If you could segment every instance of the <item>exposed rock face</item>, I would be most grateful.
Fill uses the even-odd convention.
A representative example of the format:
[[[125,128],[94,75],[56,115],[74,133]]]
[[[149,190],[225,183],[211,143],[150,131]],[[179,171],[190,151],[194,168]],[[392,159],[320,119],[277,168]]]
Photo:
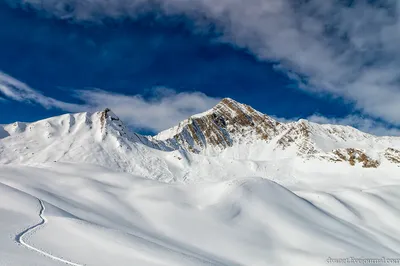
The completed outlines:
[[[278,135],[284,129],[284,125],[265,115],[255,110],[251,107],[247,105],[241,104],[231,99],[226,98],[213,108],[205,113],[193,116],[182,122],[176,127],[160,133],[154,139],[161,141],[165,141],[169,147],[174,148],[183,147],[188,150],[195,153],[200,153],[207,148],[211,148],[216,151],[221,151],[227,147],[231,147],[234,143],[243,144],[250,143],[256,140],[262,140],[267,142]]]
[[[391,148],[387,148],[384,155],[386,158],[388,160],[393,163],[400,164],[400,150],[395,149]]]
[[[364,151],[357,149],[352,148],[348,148],[346,149],[342,149],[334,150],[333,152],[337,157],[337,161],[343,161],[347,162],[351,165],[354,166],[358,163],[362,164],[362,167],[367,168],[377,168],[380,164],[380,162],[371,158],[367,155],[366,156],[365,151]]]
[[[308,121],[304,120],[300,120],[300,121],[292,123],[286,125],[287,130],[281,135],[277,141],[277,145],[274,149],[282,149],[284,150],[289,147],[295,146],[297,150],[297,154],[302,155],[311,155],[316,154],[321,151],[316,147],[312,141],[311,137],[312,135],[312,131]]]

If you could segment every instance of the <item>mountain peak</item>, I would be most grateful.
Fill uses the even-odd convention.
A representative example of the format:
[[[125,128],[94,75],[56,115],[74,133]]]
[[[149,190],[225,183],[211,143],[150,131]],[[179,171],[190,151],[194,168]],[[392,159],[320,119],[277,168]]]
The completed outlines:
[[[104,115],[104,118],[110,118],[112,120],[120,120],[118,116],[113,112],[112,111],[110,108],[106,108],[101,112],[100,112],[103,117]]]
[[[203,113],[195,115],[182,122],[176,127],[162,132],[155,137],[155,139],[165,141],[173,148],[180,147],[184,147],[188,150],[196,153],[200,153],[206,149],[218,152],[232,146],[236,143],[253,143],[259,140],[268,141],[278,133],[281,124],[278,122],[247,105],[238,102],[230,98],[224,98],[215,106],[211,109]]]
[[[225,97],[227,98],[223,98],[216,106],[222,105],[237,104],[242,104],[238,102],[232,99],[233,98]]]
[[[243,104],[234,100],[230,98],[224,98],[211,110],[214,110],[227,109],[231,111],[233,111],[237,113],[243,112],[244,113],[251,113],[255,111],[253,108],[245,104]]]
[[[247,126],[251,124],[252,117],[256,116],[260,116],[267,117],[266,115],[259,112],[254,109],[250,106],[236,101],[230,98],[224,98],[212,108],[207,111],[192,116],[188,119],[197,119],[202,117],[206,117],[211,115],[214,117],[218,116],[222,116],[226,118],[231,119],[235,118],[235,117]],[[240,122],[240,121],[236,121],[236,122]]]

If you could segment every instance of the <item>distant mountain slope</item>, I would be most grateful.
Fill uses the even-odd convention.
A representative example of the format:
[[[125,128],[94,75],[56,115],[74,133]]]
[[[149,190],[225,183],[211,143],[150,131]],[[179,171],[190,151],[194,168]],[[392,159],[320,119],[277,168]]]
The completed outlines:
[[[379,168],[381,174],[398,176],[400,169],[400,137],[378,137],[364,133],[351,127],[334,125],[322,125],[303,120],[290,123],[282,123],[247,106],[230,99],[224,99],[212,109],[183,121],[179,125],[152,137],[129,132],[119,118],[109,109],[94,113],[68,114],[31,123],[16,123],[0,126],[0,164],[18,164],[39,165],[46,162],[78,162],[96,164],[118,171],[133,173],[141,176],[166,182],[187,182],[205,180],[223,180],[249,176],[257,176],[269,178],[277,175],[285,179],[293,179],[294,176],[319,169],[327,174],[338,173],[349,175],[359,174],[362,168]],[[338,166],[345,170],[349,167],[355,169],[339,171]]]
[[[303,119],[296,122],[286,123],[279,122],[270,117],[255,110],[251,107],[226,98],[209,111],[193,116],[182,122],[177,126],[159,133],[152,139],[163,142],[171,149],[183,149],[195,153],[214,156],[220,156],[237,159],[260,160],[266,160],[299,157],[326,159],[335,162],[346,161],[353,165],[360,162],[364,167],[378,167],[382,159],[386,160],[390,157],[397,158],[391,162],[399,161],[400,147],[400,138],[394,137],[377,137],[360,131],[352,127],[346,126],[313,123]]]
[[[127,133],[124,125],[114,113],[107,109],[102,112],[88,113],[68,114],[31,123],[16,123],[4,126],[2,130],[7,133],[4,138],[0,140],[0,163],[39,164],[45,162],[61,161],[68,162],[83,162],[101,165],[119,171],[130,172],[147,177],[167,181],[173,179],[173,174],[169,171],[164,159],[160,158],[155,152],[141,144],[138,136]]]

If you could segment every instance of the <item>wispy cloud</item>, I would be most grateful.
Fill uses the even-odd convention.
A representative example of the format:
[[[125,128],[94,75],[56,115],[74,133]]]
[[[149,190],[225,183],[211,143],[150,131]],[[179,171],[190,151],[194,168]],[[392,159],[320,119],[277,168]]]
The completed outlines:
[[[70,112],[97,111],[101,110],[107,107],[112,109],[125,123],[137,129],[141,129],[150,130],[156,132],[174,126],[179,122],[187,118],[191,115],[204,111],[214,106],[220,99],[211,97],[199,92],[183,92],[179,93],[173,90],[165,88],[157,88],[152,91],[152,96],[145,98],[140,95],[126,95],[114,93],[110,93],[102,90],[80,90],[72,91],[72,95],[84,103],[80,104],[68,103],[44,95],[40,92],[30,87],[26,84],[4,73],[0,72],[0,93],[11,100],[33,104],[38,104],[48,109],[55,108]]]
[[[313,0],[305,1],[283,0],[171,0],[157,1],[133,0],[129,1],[121,0],[110,1],[106,0],[77,1],[73,0],[23,0],[5,0],[13,6],[28,5],[47,14],[63,19],[67,19],[77,22],[87,21],[100,22],[104,19],[119,19],[128,18],[135,19],[148,12],[158,12],[165,16],[183,14],[197,22],[197,29],[208,29],[211,22],[222,32],[221,41],[248,49],[260,59],[276,62],[290,77],[299,81],[302,89],[316,93],[327,93],[354,103],[358,110],[371,116],[383,119],[388,122],[399,125],[398,105],[400,101],[399,81],[400,67],[400,54],[397,47],[400,42],[400,3],[396,0],[368,1],[357,1]]]
[[[87,107],[98,110],[107,107],[111,108],[124,122],[138,129],[149,129],[155,132],[166,129],[175,125],[192,115],[209,109],[219,102],[220,99],[211,97],[199,92],[184,92],[178,93],[174,90],[163,88],[156,88],[150,98],[144,98],[140,95],[134,95],[132,96],[106,92],[101,90],[81,91],[76,92],[77,97],[86,102]]]
[[[0,71],[0,92],[6,97],[16,101],[30,103],[39,104],[48,109],[51,108],[57,108],[73,112],[80,110],[80,106],[78,105],[64,102],[48,97],[44,96],[41,92],[33,89],[24,83]]]
[[[351,126],[357,128],[362,131],[370,133],[374,135],[381,136],[400,136],[400,129],[386,124],[387,123],[377,121],[372,119],[356,115],[351,115],[341,118],[329,118],[316,114],[306,118],[313,122],[325,124],[334,124]]]

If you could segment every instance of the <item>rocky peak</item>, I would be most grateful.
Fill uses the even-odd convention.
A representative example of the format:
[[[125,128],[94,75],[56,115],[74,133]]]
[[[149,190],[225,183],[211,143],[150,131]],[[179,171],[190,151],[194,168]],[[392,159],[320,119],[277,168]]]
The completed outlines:
[[[125,126],[118,116],[113,113],[110,108],[105,108],[104,110],[98,113],[97,114],[99,118],[100,124],[100,134],[102,139],[103,139],[110,133],[117,136],[125,136],[127,135],[127,131]]]
[[[107,121],[117,121],[121,122],[120,124],[122,125],[122,123],[121,121],[118,116],[113,113],[110,108],[105,108],[104,110],[98,113],[100,117],[101,128],[103,129],[104,128]]]
[[[229,98],[225,98],[214,107],[206,112],[193,116],[182,122],[176,127],[160,133],[154,139],[165,141],[172,147],[178,147],[182,146],[191,152],[199,153],[207,148],[211,148],[212,150],[219,151],[231,146],[235,143],[251,143],[260,140],[267,142],[277,135],[278,135],[283,125],[271,118],[259,112],[247,105],[239,103]]]
[[[106,108],[101,112],[100,113],[100,114],[102,122],[105,122],[107,118],[108,119],[109,119],[113,121],[120,121],[119,117],[115,115],[116,114],[112,112],[110,108]]]

